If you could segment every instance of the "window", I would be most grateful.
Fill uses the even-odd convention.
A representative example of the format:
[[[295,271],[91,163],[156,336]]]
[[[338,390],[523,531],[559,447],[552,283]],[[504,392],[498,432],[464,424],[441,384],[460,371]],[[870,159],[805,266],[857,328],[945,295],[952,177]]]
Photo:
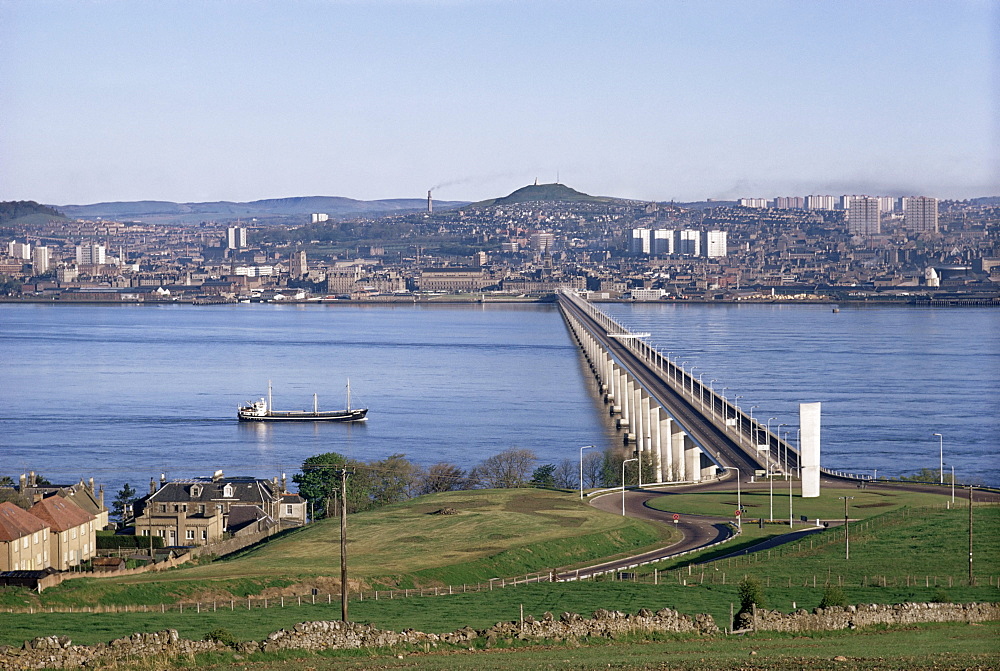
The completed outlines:
[[[195,536],[195,530],[193,529],[187,529],[186,532],[186,539],[189,540],[194,540]]]
[[[289,504],[287,505],[286,506],[286,515],[290,515],[289,516],[293,514],[293,505]]]
[[[38,544],[39,542],[39,533],[37,532],[36,531],[33,535],[33,542],[34,544]]]
[[[200,504],[199,507],[199,514],[204,515],[206,511],[206,507],[204,504]]]
[[[223,491],[223,496],[226,498],[232,498],[234,494],[234,487],[230,484],[226,484]]]
[[[77,528],[73,527],[75,528],[71,529],[71,537],[74,541],[77,537]]]
[[[29,539],[27,535],[23,537],[22,542],[22,547],[26,549],[29,547]]]
[[[142,533],[141,535],[145,536],[149,536],[149,529],[142,529]]]
[[[201,533],[201,538],[203,541],[207,541],[207,530],[202,528]]]

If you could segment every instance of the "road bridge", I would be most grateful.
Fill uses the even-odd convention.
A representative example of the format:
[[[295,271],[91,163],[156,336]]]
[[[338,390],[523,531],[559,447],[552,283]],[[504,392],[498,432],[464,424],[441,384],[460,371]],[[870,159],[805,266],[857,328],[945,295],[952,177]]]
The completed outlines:
[[[564,290],[558,294],[558,303],[569,330],[585,356],[597,380],[609,410],[623,434],[623,442],[635,445],[635,455],[651,468],[655,482],[644,485],[674,482],[696,482],[716,476],[720,470],[738,470],[744,478],[760,473],[794,476],[801,470],[799,451],[755,419],[737,404],[730,401],[665,355],[642,340],[645,335],[631,332],[574,291]]]

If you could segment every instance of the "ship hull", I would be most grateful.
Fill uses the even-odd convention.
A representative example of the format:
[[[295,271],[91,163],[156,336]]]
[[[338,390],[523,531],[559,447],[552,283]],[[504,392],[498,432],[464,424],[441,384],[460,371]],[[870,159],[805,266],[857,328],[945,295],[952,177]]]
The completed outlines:
[[[270,411],[263,415],[240,411],[237,416],[240,421],[255,422],[280,422],[284,421],[299,422],[321,421],[336,422],[354,422],[366,420],[367,409],[355,409],[353,410],[312,412],[308,411]]]

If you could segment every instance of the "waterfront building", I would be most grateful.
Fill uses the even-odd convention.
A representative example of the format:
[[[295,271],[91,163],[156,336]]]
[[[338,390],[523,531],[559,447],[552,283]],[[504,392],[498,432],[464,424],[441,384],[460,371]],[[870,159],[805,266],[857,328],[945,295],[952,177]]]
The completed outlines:
[[[909,230],[920,233],[927,232],[937,233],[939,229],[938,216],[938,199],[931,197],[918,196],[903,198],[904,222],[904,227]]]
[[[50,528],[40,519],[9,501],[0,502],[0,571],[39,570],[49,567],[49,542]]]
[[[879,198],[870,196],[846,196],[848,231],[853,235],[868,236],[877,235],[881,233],[880,222]]]

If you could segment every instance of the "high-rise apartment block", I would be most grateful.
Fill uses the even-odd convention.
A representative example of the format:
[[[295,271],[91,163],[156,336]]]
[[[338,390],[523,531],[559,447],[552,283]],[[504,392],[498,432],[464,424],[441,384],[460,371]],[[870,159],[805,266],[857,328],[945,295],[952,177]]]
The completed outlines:
[[[548,232],[537,232],[530,235],[529,242],[532,250],[545,252],[553,250],[555,239],[555,234]]]
[[[835,209],[836,198],[831,195],[810,195],[805,198],[805,208],[811,210],[831,210]]]
[[[853,235],[868,236],[881,234],[880,221],[879,198],[869,196],[845,196],[845,203],[847,211],[848,232]]]
[[[655,255],[667,255],[675,253],[675,231],[667,229],[657,229],[653,231],[653,237],[651,241],[651,253]]]
[[[49,248],[45,246],[36,246],[31,250],[32,271],[35,275],[39,275],[48,271],[50,267],[50,261],[51,257]]]
[[[892,212],[897,211],[899,199],[891,196],[883,196],[878,198],[880,211],[884,213],[887,212]]]
[[[227,248],[231,250],[244,249],[247,247],[247,232],[245,228],[241,227],[227,227]]]
[[[803,209],[804,203],[804,197],[776,197],[774,205],[776,209]]]
[[[22,243],[15,241],[8,242],[8,255],[16,259],[27,260],[31,258],[31,247],[30,243]]]
[[[682,230],[679,234],[678,245],[676,250],[678,254],[693,256],[701,256],[701,232],[696,230]]]
[[[315,224],[316,223],[320,223],[328,221],[329,217],[327,213],[311,213],[311,223]]]
[[[904,227],[909,230],[917,232],[938,232],[938,199],[931,197],[917,196],[919,197],[903,197]]]
[[[106,263],[106,249],[104,245],[94,244],[82,244],[76,246],[76,261],[77,265],[102,265]]]
[[[636,255],[643,254],[651,254],[650,241],[650,229],[646,228],[636,228],[631,230],[631,237],[629,243],[629,252]]]
[[[765,198],[740,198],[738,202],[739,206],[744,207],[764,209],[768,207],[768,200]]]
[[[705,248],[705,256],[711,258],[718,258],[727,256],[727,231],[715,230],[710,231],[706,231],[704,235],[705,241],[704,250]]]

